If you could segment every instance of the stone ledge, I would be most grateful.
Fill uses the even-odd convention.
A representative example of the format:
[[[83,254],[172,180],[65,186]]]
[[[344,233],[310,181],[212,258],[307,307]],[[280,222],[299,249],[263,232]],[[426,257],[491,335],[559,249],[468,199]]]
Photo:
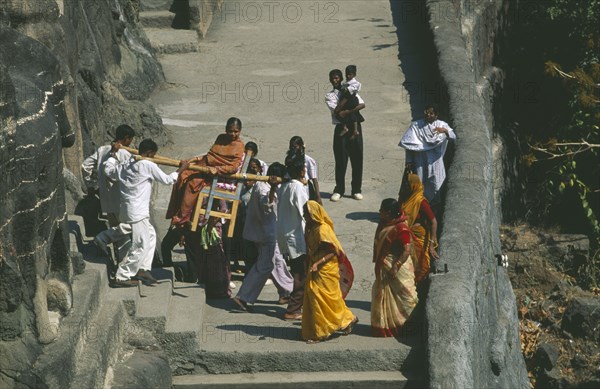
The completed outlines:
[[[464,166],[487,166],[493,162],[491,116],[489,112],[490,102],[484,98],[472,99],[454,98],[461,95],[457,89],[464,85],[475,86],[479,83],[462,33],[460,17],[450,18],[436,16],[429,21],[438,55],[438,67],[450,97],[448,104],[453,126],[457,131],[456,151],[448,173],[448,187],[445,208],[443,233],[439,242],[443,252],[439,264],[449,266],[450,273],[431,278],[426,310],[428,330],[428,342],[427,346],[430,386],[435,388],[452,387],[528,387],[527,371],[519,348],[518,325],[514,295],[506,272],[495,264],[494,255],[500,252],[499,231],[499,216],[494,201],[493,179],[471,179],[460,170]],[[437,11],[455,9],[456,1],[428,0],[426,5],[431,16]],[[494,4],[480,4],[488,10],[503,1],[496,0]],[[448,247],[456,248],[452,261],[448,257]],[[476,69],[479,75],[486,73]],[[475,19],[473,25],[480,26]]]
[[[287,372],[282,373],[235,374],[211,376],[203,376],[194,375],[174,377],[173,382],[174,389],[183,388],[217,387],[238,388],[256,387],[283,388],[321,388],[326,389],[333,388],[368,387],[372,389],[393,387],[401,389],[405,387],[407,380],[402,373],[396,371],[392,372],[372,371],[359,372],[345,371],[346,372],[291,373]]]

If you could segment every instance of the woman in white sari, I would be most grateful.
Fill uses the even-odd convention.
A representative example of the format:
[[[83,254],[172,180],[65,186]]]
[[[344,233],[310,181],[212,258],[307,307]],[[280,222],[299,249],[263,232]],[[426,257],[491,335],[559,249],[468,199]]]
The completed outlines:
[[[406,223],[406,217],[401,213],[398,202],[393,199],[384,199],[380,208],[380,222],[377,228],[374,244],[375,282],[372,289],[371,322],[372,336],[383,337],[397,336],[399,331],[411,314],[417,304],[418,300],[415,283],[415,274],[413,262],[410,257],[412,234]]]

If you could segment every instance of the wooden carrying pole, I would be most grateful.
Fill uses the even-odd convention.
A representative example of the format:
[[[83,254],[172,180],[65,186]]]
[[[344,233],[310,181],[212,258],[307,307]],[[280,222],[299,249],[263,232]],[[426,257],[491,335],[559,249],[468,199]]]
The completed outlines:
[[[270,180],[269,176],[256,175],[252,174],[238,173],[231,174],[218,174],[219,177],[230,179],[241,180],[261,181],[266,182]],[[176,167],[180,167],[180,161],[175,160],[163,157],[159,158],[152,158],[144,157],[137,155],[134,157],[138,160],[148,160],[160,165]],[[212,174],[208,167],[201,166],[197,166],[190,164],[187,169],[209,174]],[[277,177],[277,184],[282,182],[281,178]]]
[[[155,155],[154,159],[164,161],[168,163],[175,163],[179,164],[180,162],[179,160],[157,155]],[[121,148],[129,152],[134,155],[139,155],[139,151],[136,149],[129,147],[121,145]],[[168,165],[171,166],[176,166],[174,165]],[[180,165],[175,165],[178,166]]]

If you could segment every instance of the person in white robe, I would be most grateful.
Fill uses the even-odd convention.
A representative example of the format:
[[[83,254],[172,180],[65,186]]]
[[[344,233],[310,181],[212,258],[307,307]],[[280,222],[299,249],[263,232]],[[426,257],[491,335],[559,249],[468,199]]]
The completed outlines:
[[[435,106],[429,105],[425,111],[425,118],[420,120],[414,121],[405,133],[398,145],[406,150],[406,168],[419,176],[424,186],[424,195],[430,203],[436,203],[438,200],[437,196],[440,189],[446,178],[446,173],[443,159],[448,145],[449,140],[456,140],[456,135],[453,129],[445,122],[438,119],[438,112]]]

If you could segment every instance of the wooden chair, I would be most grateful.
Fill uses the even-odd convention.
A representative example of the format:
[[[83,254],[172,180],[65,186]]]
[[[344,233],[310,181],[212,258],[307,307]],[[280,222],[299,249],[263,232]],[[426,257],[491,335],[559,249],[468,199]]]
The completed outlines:
[[[236,187],[230,189],[219,187],[219,176],[215,174],[209,187],[207,184],[200,192],[194,212],[191,229],[191,231],[196,231],[198,224],[200,215],[203,215],[207,219],[212,216],[230,220],[227,236],[233,238],[236,218],[240,200],[243,182],[240,180],[235,181],[227,180]],[[228,213],[211,210],[215,200],[224,200],[232,203],[231,213]],[[241,167],[238,172],[246,173],[252,156],[252,151],[247,150]],[[203,206],[205,198],[208,198],[205,209]]]

